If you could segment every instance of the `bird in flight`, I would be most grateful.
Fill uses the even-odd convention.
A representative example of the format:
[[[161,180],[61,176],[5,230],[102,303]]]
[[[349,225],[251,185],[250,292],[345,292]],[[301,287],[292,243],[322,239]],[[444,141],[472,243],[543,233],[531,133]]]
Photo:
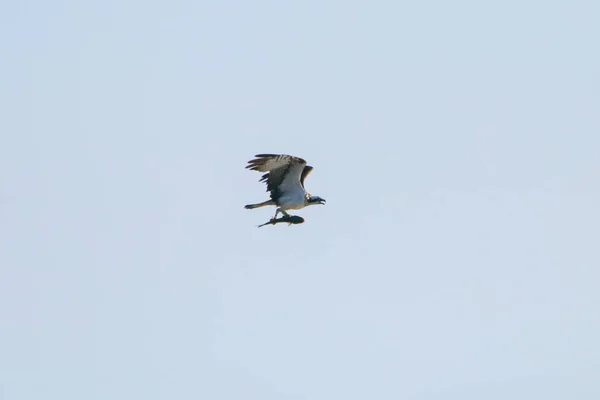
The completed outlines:
[[[248,169],[261,172],[266,172],[258,182],[266,182],[267,186],[267,191],[270,192],[270,199],[261,203],[245,205],[245,209],[253,209],[268,206],[274,206],[278,207],[273,218],[275,220],[280,212],[287,217],[291,215],[287,214],[287,210],[297,210],[312,205],[320,204],[322,205],[326,203],[325,199],[310,194],[305,190],[304,183],[305,179],[308,175],[313,170],[313,166],[308,166],[305,160],[298,157],[282,154],[257,154],[255,159],[248,161]]]

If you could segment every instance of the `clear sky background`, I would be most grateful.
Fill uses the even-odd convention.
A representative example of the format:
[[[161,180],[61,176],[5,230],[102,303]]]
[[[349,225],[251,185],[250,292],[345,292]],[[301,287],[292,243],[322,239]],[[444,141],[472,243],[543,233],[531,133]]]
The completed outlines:
[[[61,399],[352,400],[375,399],[452,400],[600,399],[600,3],[592,1],[196,1],[36,1],[4,1],[0,6],[0,181],[0,400]],[[328,204],[296,212],[307,220],[303,225],[255,228],[271,217],[275,209],[244,210],[243,205],[268,199],[259,174],[243,168],[256,153],[289,153],[305,158],[315,169],[306,182],[309,191],[326,199]]]

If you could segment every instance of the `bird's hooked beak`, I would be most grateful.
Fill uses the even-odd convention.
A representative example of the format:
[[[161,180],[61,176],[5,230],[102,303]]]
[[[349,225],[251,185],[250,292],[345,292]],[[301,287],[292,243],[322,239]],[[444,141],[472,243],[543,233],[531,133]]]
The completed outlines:
[[[314,205],[321,204],[319,205],[324,205],[326,202],[326,200],[320,197],[316,196],[311,196],[309,200],[308,199],[309,204]]]

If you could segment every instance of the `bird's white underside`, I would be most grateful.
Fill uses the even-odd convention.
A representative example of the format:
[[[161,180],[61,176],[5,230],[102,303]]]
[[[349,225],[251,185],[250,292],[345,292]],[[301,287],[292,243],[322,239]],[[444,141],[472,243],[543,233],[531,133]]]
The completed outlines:
[[[294,164],[280,185],[279,188],[281,195],[278,201],[281,208],[285,210],[298,209],[305,207],[306,192],[299,182],[301,174],[305,164]]]
[[[290,191],[286,191],[284,195],[280,197],[278,201],[279,207],[285,210],[295,210],[303,208],[305,206],[305,202],[306,196],[304,190],[301,188],[296,188],[296,190]]]

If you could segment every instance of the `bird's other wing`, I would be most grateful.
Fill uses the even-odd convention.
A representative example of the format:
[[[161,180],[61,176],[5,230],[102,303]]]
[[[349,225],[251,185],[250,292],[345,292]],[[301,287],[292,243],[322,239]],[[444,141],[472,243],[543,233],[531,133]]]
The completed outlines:
[[[285,194],[297,190],[303,190],[300,180],[306,165],[306,161],[298,157],[282,154],[258,154],[256,159],[248,161],[248,169],[261,172],[269,172],[262,176],[259,182],[267,182],[267,191],[271,192],[271,198],[276,199]]]
[[[311,166],[305,165],[301,174],[300,181],[300,182],[303,188],[304,188],[304,182],[307,176],[313,171],[313,167]]]
[[[303,159],[298,157],[282,154],[257,154],[255,159],[248,161],[249,165],[245,168],[261,172],[265,172],[274,170],[292,164],[301,164],[306,165],[306,161]]]

